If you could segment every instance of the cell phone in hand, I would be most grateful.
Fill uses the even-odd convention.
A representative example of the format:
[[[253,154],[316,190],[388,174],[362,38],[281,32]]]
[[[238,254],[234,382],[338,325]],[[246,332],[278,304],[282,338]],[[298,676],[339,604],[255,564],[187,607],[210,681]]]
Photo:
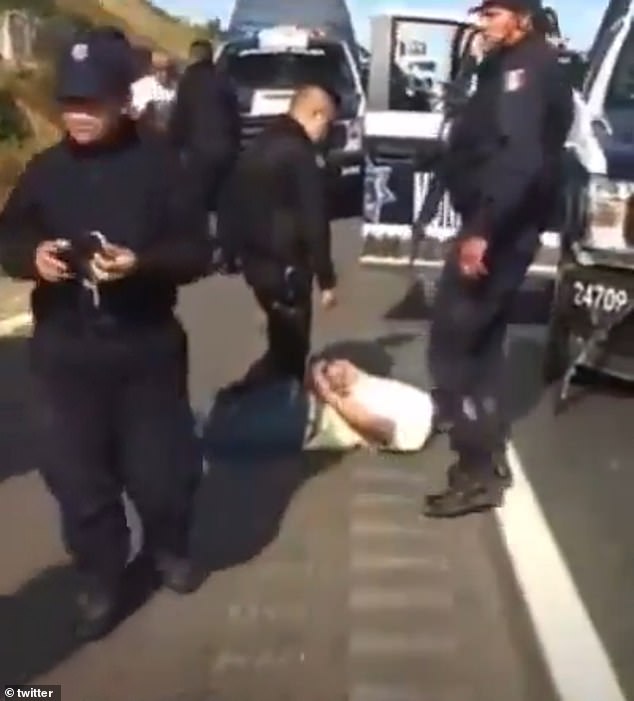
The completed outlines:
[[[58,256],[71,270],[77,274],[81,274],[86,271],[92,258],[95,254],[103,251],[108,243],[107,239],[99,231],[92,231],[77,237],[70,241],[59,250]]]

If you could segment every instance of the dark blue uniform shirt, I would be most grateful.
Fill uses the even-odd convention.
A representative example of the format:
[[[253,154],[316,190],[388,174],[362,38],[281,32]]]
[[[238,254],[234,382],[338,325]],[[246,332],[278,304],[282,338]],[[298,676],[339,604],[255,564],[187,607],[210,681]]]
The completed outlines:
[[[159,139],[141,139],[133,125],[126,123],[118,140],[109,146],[78,147],[66,139],[33,158],[15,187],[0,217],[0,262],[9,276],[37,281],[31,300],[36,321],[47,320],[73,324],[81,322],[87,291],[78,279],[53,284],[39,279],[34,264],[36,247],[41,241],[59,239],[77,240],[92,231],[99,231],[112,243],[132,249],[138,255],[138,269],[126,279],[100,285],[100,311],[116,321],[142,323],[169,318],[176,301],[176,288],[205,274],[212,255],[206,212],[188,193],[177,156]]]
[[[545,209],[552,209],[554,192],[560,179],[563,148],[573,120],[572,89],[558,60],[556,52],[539,36],[529,36],[518,44],[498,51],[488,57],[479,68],[477,89],[454,122],[449,142],[447,161],[447,183],[455,206],[464,219],[464,234],[484,237],[495,247],[509,242],[503,239],[513,235],[514,226],[508,226],[520,213],[530,210],[532,202],[537,229],[546,216]]]

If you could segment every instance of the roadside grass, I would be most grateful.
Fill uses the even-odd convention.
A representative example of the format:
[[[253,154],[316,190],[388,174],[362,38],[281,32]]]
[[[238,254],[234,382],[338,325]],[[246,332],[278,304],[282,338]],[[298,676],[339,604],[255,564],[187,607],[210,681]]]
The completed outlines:
[[[56,141],[60,134],[55,106],[52,99],[53,89],[53,66],[43,63],[11,70],[0,67],[0,90],[10,94],[14,103],[27,120],[29,135],[25,138],[3,138],[0,142],[0,206],[5,202],[7,196],[26,163],[33,155]],[[205,29],[189,25],[160,11],[145,0],[52,0],[59,13],[82,20],[94,26],[107,25],[115,26],[125,32],[133,42],[155,49],[161,49],[179,58],[186,56],[191,41],[205,35]]]

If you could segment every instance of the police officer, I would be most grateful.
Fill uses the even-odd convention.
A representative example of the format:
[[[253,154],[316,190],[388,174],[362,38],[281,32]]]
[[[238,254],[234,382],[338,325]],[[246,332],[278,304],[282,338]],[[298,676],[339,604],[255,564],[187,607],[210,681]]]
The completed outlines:
[[[267,318],[268,352],[247,374],[245,384],[275,377],[294,378],[302,382],[309,352],[312,309],[312,287],[315,276],[322,292],[322,303],[327,309],[335,303],[335,276],[331,254],[330,225],[325,193],[325,176],[316,145],[326,137],[337,108],[337,98],[325,88],[313,85],[300,88],[292,100],[289,113],[278,118],[241,154],[229,183],[219,214],[219,234],[221,246],[241,259],[245,278]]]
[[[205,271],[210,253],[205,214],[180,187],[180,165],[169,146],[140,139],[134,123],[125,116],[132,77],[127,44],[99,34],[89,34],[66,51],[61,59],[57,93],[65,133],[60,142],[31,159],[0,216],[0,260],[9,276],[36,281],[31,301],[34,321],[30,358],[36,389],[34,441],[43,478],[60,506],[65,544],[82,576],[77,634],[86,640],[104,635],[118,620],[124,595],[124,572],[129,551],[129,535],[121,496],[124,489],[132,499],[143,521],[146,550],[166,586],[182,594],[193,590],[201,580],[188,549],[192,500],[201,467],[184,376],[186,364],[186,337],[174,314],[177,286],[193,281]]]
[[[215,70],[211,44],[207,41],[199,40],[192,43],[190,50],[190,64],[182,75],[179,85],[169,127],[169,135],[172,143],[189,163],[194,179],[192,186],[197,188],[209,211],[215,211],[220,188],[228,175],[237,156],[240,144],[240,118],[236,93],[230,83]]]
[[[486,0],[477,8],[489,53],[479,68],[477,89],[452,125],[445,174],[449,192],[463,223],[440,278],[432,321],[429,362],[436,388],[437,424],[449,426],[452,446],[459,460],[449,471],[449,486],[444,492],[426,497],[425,512],[431,517],[449,517],[498,506],[512,478],[504,458],[508,427],[501,403],[505,335],[513,302],[539,246],[539,237],[555,204],[564,144],[572,121],[572,91],[560,68],[555,50],[533,28],[532,19],[541,9],[538,0]]]

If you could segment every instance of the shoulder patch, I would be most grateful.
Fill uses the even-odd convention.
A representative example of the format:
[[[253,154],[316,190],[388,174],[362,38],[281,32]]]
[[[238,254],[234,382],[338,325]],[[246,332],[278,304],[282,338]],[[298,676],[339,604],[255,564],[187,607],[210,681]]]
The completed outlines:
[[[525,69],[515,69],[504,72],[504,92],[516,92],[522,89],[526,83],[526,73]]]
[[[84,61],[88,58],[89,50],[88,45],[84,43],[77,43],[72,47],[71,51],[71,55],[74,61],[79,62]]]

